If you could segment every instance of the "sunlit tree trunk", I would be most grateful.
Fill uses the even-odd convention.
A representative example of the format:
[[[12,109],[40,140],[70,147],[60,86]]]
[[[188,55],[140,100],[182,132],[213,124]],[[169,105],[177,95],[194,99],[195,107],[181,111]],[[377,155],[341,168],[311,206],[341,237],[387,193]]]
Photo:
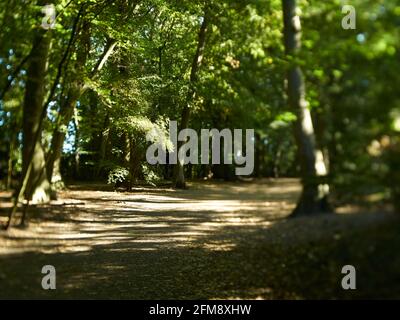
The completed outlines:
[[[33,45],[37,48],[32,54],[27,72],[27,78],[23,109],[23,169],[25,173],[29,166],[31,150],[34,149],[31,172],[28,181],[25,197],[35,203],[44,203],[50,201],[51,191],[51,186],[47,176],[45,161],[45,154],[40,138],[35,144],[35,138],[37,133],[40,128],[40,124],[45,94],[45,81],[47,73],[48,63],[48,57],[50,49],[51,40],[49,32],[40,31],[36,33]]]
[[[80,178],[80,130],[79,117],[78,112],[76,108],[74,108],[74,113],[73,122],[75,133],[74,149],[75,173],[75,178],[78,179]]]
[[[201,65],[203,59],[206,42],[206,38],[208,27],[208,12],[206,9],[203,19],[199,32],[198,39],[197,49],[192,63],[191,69],[189,89],[186,105],[183,108],[181,116],[180,130],[188,128],[190,117],[190,106],[194,101],[196,97],[195,86],[197,79],[198,71]],[[185,188],[186,186],[184,171],[184,164],[180,162],[178,157],[178,162],[175,168],[174,183],[176,188]],[[177,153],[183,143],[179,141]]]
[[[67,130],[68,125],[71,120],[76,103],[80,96],[82,87],[83,86],[76,81],[74,81],[69,85],[69,89],[67,92],[67,97],[62,101],[59,112],[58,119],[58,123],[56,128],[54,131],[51,142],[51,150],[49,154],[48,166],[47,167],[47,172],[49,179],[51,176],[51,183],[54,185],[63,184],[63,180],[61,174],[60,166],[63,146]]]
[[[305,84],[303,75],[301,70],[297,63],[293,62],[293,64],[288,72],[287,79],[287,92],[289,105],[292,111],[297,115],[297,119],[294,130],[298,149],[301,168],[301,174],[303,190],[297,206],[292,215],[294,216],[314,214],[329,211],[328,201],[329,189],[329,185],[321,183],[321,176],[325,176],[327,172],[322,152],[317,149],[316,144],[313,124],[311,115],[305,95]],[[300,50],[301,46],[301,24],[297,5],[295,0],[283,0],[284,26],[284,37],[286,54],[295,58]]]

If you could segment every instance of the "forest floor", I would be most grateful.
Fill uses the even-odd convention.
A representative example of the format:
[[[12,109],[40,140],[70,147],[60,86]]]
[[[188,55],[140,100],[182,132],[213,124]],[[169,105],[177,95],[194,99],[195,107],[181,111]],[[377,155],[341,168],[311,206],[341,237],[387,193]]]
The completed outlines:
[[[286,219],[296,202],[301,188],[296,180],[290,179],[229,183],[215,182],[191,183],[190,189],[179,191],[167,188],[138,188],[130,193],[108,191],[96,185],[70,185],[67,191],[60,192],[59,199],[48,205],[29,209],[29,227],[25,229],[14,228],[7,232],[0,230],[0,298],[21,298],[190,299],[315,299],[400,298],[400,216],[386,212],[365,210],[361,213],[354,207],[339,208],[338,214],[304,218]],[[343,290],[341,286],[341,268],[349,263],[357,269],[357,290]],[[41,288],[41,270],[44,265],[53,265],[57,272],[57,289],[46,291]],[[2,192],[0,196],[0,223],[6,222],[10,194]]]

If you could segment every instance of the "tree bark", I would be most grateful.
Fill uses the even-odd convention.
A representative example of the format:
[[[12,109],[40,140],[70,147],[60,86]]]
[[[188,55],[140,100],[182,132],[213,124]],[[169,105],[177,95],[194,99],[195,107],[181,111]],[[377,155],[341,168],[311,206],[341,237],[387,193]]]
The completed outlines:
[[[134,185],[137,181],[138,179],[138,175],[140,167],[140,162],[141,160],[139,154],[138,155],[136,144],[134,138],[131,136],[129,136],[129,179],[127,189],[128,187],[128,191],[131,191]]]
[[[76,108],[73,109],[74,113],[73,122],[75,133],[74,149],[75,173],[75,179],[79,179],[80,177],[80,142],[79,125],[80,127],[78,113]]]
[[[97,174],[95,175],[99,176],[101,172],[101,167],[106,158],[107,152],[107,147],[109,142],[110,132],[110,119],[109,114],[107,111],[103,124],[103,131],[101,132],[100,141],[99,152],[99,156],[100,166],[98,167]]]
[[[32,203],[45,203],[50,201],[51,193],[51,186],[47,176],[45,165],[45,156],[43,147],[40,138],[35,144],[35,137],[40,129],[40,125],[45,93],[45,81],[48,65],[48,57],[50,49],[51,40],[49,31],[43,36],[44,31],[39,31],[35,36],[33,46],[37,48],[32,54],[27,73],[27,79],[26,86],[23,109],[23,171],[27,172],[30,160],[30,155],[34,149],[32,164],[32,168],[28,180],[25,196],[27,200],[31,200]]]
[[[51,177],[51,183],[54,185],[63,184],[63,180],[61,175],[60,166],[62,151],[68,125],[71,120],[75,106],[81,94],[82,85],[76,81],[73,81],[70,85],[69,89],[67,93],[67,97],[61,103],[57,121],[58,121],[56,129],[54,130],[51,142],[51,150],[49,154],[49,157],[47,169],[47,173],[49,178]]]
[[[206,37],[208,29],[208,10],[206,9],[201,26],[199,31],[197,49],[192,62],[188,95],[187,97],[187,101],[182,111],[181,118],[180,131],[188,128],[190,117],[190,107],[191,103],[195,100],[196,96],[195,86],[197,79],[198,71],[202,63],[206,42]],[[178,161],[175,167],[174,182],[175,188],[179,188],[183,189],[186,188],[186,184],[184,172],[184,164],[180,162],[178,156]],[[178,142],[178,147],[176,151],[179,155],[179,150],[183,143],[184,142]]]
[[[6,188],[8,190],[11,188],[13,171],[13,167],[14,153],[16,142],[16,138],[12,133],[10,140],[10,144],[7,169],[7,173]]]
[[[303,187],[303,191],[292,216],[307,215],[316,214],[331,211],[328,204],[329,186],[321,182],[321,177],[327,174],[322,152],[317,149],[312,118],[305,95],[305,83],[302,71],[298,64],[292,61],[293,64],[288,72],[287,79],[287,88],[288,102],[291,109],[297,116],[294,131],[298,149],[301,168],[301,179]],[[284,19],[284,38],[286,54],[295,59],[301,48],[301,26],[299,14],[297,14],[298,8],[295,0],[282,0]]]

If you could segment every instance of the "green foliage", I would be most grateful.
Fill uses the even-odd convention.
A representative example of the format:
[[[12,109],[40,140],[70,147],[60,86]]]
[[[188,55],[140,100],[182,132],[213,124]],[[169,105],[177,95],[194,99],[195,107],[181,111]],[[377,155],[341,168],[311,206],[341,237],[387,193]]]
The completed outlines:
[[[53,40],[49,63],[47,92],[61,66],[61,79],[48,110],[43,141],[47,151],[51,150],[50,141],[55,129],[67,134],[66,151],[76,155],[75,165],[71,154],[65,172],[72,177],[89,179],[106,178],[112,165],[129,170],[127,179],[155,181],[162,176],[160,167],[150,168],[143,157],[149,142],[160,142],[165,149],[173,149],[168,137],[168,121],[180,119],[183,106],[187,105],[190,89],[196,93],[190,104],[191,114],[190,127],[199,130],[203,128],[254,128],[258,136],[256,149],[260,160],[260,175],[273,175],[277,169],[280,175],[298,176],[297,148],[291,132],[296,116],[288,110],[285,83],[287,69],[295,62],[301,66],[305,75],[306,97],[312,112],[318,146],[329,156],[330,180],[338,193],[347,194],[348,190],[360,194],[377,190],[386,194],[392,187],[382,176],[397,170],[396,151],[390,156],[377,158],[368,152],[368,146],[386,136],[394,140],[398,134],[398,115],[400,111],[399,44],[400,7],[396,1],[353,1],[357,14],[357,30],[344,30],[341,26],[343,1],[298,1],[302,11],[303,49],[296,58],[285,56],[283,44],[282,1],[212,1],[118,0],[111,3],[99,0],[57,1],[57,26],[51,33]],[[4,1],[0,4],[0,93],[4,94],[0,102],[0,177],[5,178],[10,141],[17,141],[18,147],[12,153],[14,175],[21,171],[21,148],[22,111],[28,63],[33,39],[42,18],[38,2]],[[195,84],[190,83],[191,64],[196,48],[199,28],[206,8],[210,14],[210,27],[207,35],[204,56]],[[74,82],[83,86],[69,125],[60,125],[60,108]],[[103,57],[106,46],[112,40],[117,42],[116,47],[98,73],[92,73]],[[59,66],[64,53],[67,61]],[[204,168],[194,168],[200,175]],[[76,22],[77,33],[71,33]]]
[[[152,167],[145,163],[143,164],[142,165],[142,170],[144,177],[145,182],[150,185],[155,186],[159,183],[162,179],[159,172],[158,172]]]
[[[109,172],[108,177],[107,183],[114,186],[114,187],[118,185],[118,184],[122,184],[127,181],[128,175],[129,177],[129,170],[125,168],[117,166]]]

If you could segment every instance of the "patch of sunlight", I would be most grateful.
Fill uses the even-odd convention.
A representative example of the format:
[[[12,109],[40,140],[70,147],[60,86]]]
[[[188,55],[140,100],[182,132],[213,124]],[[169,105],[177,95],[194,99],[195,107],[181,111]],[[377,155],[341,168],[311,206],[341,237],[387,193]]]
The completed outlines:
[[[376,192],[378,193],[371,194],[366,196],[366,200],[369,202],[379,202],[385,199],[386,198],[386,194],[383,192]]]
[[[231,251],[237,247],[238,246],[234,243],[207,243],[202,246],[205,249],[212,251],[219,251],[223,252],[227,251]]]
[[[151,203],[132,202],[129,204],[133,207],[129,208],[119,209],[122,211],[130,211],[133,209],[143,212],[178,211],[186,211],[190,212],[207,211],[211,209],[214,212],[226,212],[232,210],[237,210],[240,208],[242,208],[241,201],[237,200],[205,200],[203,201],[189,201],[181,203],[177,203],[173,202],[169,203],[157,203],[159,202]]]
[[[90,273],[86,272],[83,274],[76,275],[74,276],[70,276],[67,281],[64,282],[64,290],[74,290],[79,289],[85,285],[85,284],[90,278],[95,279],[98,281],[103,280],[108,280],[108,277],[103,275],[103,276],[98,273],[94,272]]]
[[[153,237],[155,238],[145,239],[135,239],[134,242],[141,243],[167,243],[171,241],[173,239],[168,238],[164,239],[161,239],[157,237]]]
[[[204,232],[194,231],[184,231],[180,232],[176,232],[168,233],[168,237],[177,237],[181,236],[192,237],[204,235]]]
[[[133,251],[131,250],[144,251],[157,251],[160,249],[156,247],[144,247],[142,248],[114,248],[106,249],[107,252],[128,252],[126,253]]]
[[[64,253],[73,253],[89,251],[93,248],[90,246],[81,245],[77,245],[72,247],[71,246],[67,247],[61,247],[55,252]],[[45,253],[54,253],[54,250],[50,250],[50,252],[42,252]]]
[[[239,296],[232,296],[224,297],[212,298],[209,300],[264,300],[269,298],[267,297],[272,297],[273,290],[270,288],[247,288],[245,293]]]
[[[245,226],[253,226],[255,225],[259,227],[266,227],[271,225],[275,222],[270,221],[266,221],[261,218],[251,217],[250,218],[244,217],[232,217],[225,219],[221,219],[211,222],[205,222],[192,226],[188,226],[189,229],[203,231],[208,231],[208,233],[215,233],[218,229],[222,229],[226,227]]]
[[[73,240],[88,239],[93,238],[93,235],[89,233],[85,234],[86,233],[75,233],[71,234],[62,234],[46,235],[45,234],[44,239],[49,238],[63,240],[68,240],[75,239]]]

